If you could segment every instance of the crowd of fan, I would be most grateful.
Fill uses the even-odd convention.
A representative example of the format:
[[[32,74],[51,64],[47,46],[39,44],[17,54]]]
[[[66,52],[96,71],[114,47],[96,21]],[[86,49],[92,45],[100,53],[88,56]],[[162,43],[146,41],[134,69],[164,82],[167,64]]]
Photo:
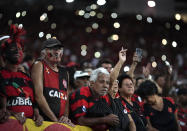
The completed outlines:
[[[94,130],[103,130],[120,131],[124,130],[137,131],[187,131],[187,88],[185,85],[182,87],[175,87],[171,79],[172,75],[171,67],[168,67],[166,74],[161,73],[158,75],[151,74],[153,70],[150,63],[143,67],[142,68],[142,73],[138,75],[134,73],[137,65],[141,62],[141,56],[135,51],[132,57],[132,63],[129,71],[124,73],[121,69],[125,64],[128,52],[128,49],[122,48],[118,53],[117,51],[119,61],[116,64],[108,59],[104,59],[99,62],[95,68],[88,61],[81,64],[71,62],[66,67],[61,64],[63,52],[63,46],[59,40],[51,38],[43,42],[40,58],[35,59],[30,56],[25,57],[23,63],[23,51],[24,45],[20,38],[23,33],[23,30],[11,25],[11,33],[9,37],[1,41],[1,59],[0,82],[0,122],[2,123],[6,122],[9,116],[12,115],[16,117],[22,125],[25,122],[26,118],[33,118],[38,126],[42,125],[42,120],[49,121],[58,122],[74,126],[77,124],[90,127]]]

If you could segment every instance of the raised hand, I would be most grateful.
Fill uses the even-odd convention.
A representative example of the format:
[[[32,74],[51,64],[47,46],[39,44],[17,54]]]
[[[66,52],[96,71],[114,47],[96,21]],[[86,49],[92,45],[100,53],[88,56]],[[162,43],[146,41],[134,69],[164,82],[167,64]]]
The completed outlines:
[[[126,60],[126,55],[127,49],[123,49],[123,46],[119,53],[119,60],[123,62],[127,61]]]
[[[145,77],[146,78],[150,75],[151,69],[151,63],[148,63],[145,68],[143,65],[143,74]]]

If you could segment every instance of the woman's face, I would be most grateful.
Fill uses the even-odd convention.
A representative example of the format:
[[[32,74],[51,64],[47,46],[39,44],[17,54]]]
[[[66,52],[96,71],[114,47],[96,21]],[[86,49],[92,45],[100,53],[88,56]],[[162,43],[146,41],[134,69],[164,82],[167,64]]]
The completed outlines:
[[[134,94],[134,85],[132,81],[130,80],[132,79],[127,78],[123,80],[122,83],[121,88],[119,88],[120,94],[127,96],[130,96]]]

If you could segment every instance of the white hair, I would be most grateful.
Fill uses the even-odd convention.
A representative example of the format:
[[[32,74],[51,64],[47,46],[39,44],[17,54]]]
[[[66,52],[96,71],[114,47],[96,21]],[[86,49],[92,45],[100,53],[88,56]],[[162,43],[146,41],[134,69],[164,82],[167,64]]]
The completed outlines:
[[[111,75],[109,73],[105,68],[101,67],[99,68],[98,68],[92,71],[90,77],[90,81],[91,81],[95,82],[98,78],[99,74],[102,74],[100,73],[107,75]]]

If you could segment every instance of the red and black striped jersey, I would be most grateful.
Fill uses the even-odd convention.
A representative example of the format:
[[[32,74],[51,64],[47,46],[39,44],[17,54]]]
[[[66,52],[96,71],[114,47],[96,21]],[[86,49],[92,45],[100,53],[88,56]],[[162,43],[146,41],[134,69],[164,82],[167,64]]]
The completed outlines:
[[[27,74],[20,72],[12,72],[8,70],[5,69],[1,69],[0,72],[0,95],[4,97],[6,97],[7,101],[7,105],[6,103],[7,109],[11,110],[15,112],[24,112],[25,116],[31,118],[33,115],[34,93],[33,95],[33,84],[31,79]]]
[[[68,78],[68,74],[66,69],[61,67],[59,67],[59,72],[56,72],[51,69],[44,61],[42,61],[43,67],[43,90],[44,96],[46,99],[50,108],[53,112],[57,118],[59,118],[63,115],[64,115],[66,103],[67,101],[67,96]],[[41,111],[43,110],[40,110],[41,114],[44,118],[44,120],[51,120]]]
[[[180,107],[179,109],[178,107],[178,117],[179,123],[182,129],[182,131],[187,131],[187,109],[184,109]]]
[[[100,99],[96,99],[92,97],[92,95],[90,87],[83,87],[78,90],[74,92],[70,95],[70,114],[72,119],[76,119],[80,117],[81,116],[86,116],[89,111],[89,110],[95,103],[95,102],[99,100]]]
[[[90,87],[83,87],[70,94],[70,117],[73,123],[74,122],[75,124],[79,124],[78,123],[77,119],[82,116],[89,117],[101,117],[95,114],[98,114],[93,112],[93,110],[94,106],[95,108],[96,103],[100,101],[101,100],[105,100],[101,98],[103,97],[95,98],[92,95],[92,93]],[[108,128],[109,127],[105,124],[99,124],[92,127],[90,127],[94,130],[99,130],[97,129],[103,130],[107,130]],[[107,104],[106,101],[103,103]]]

